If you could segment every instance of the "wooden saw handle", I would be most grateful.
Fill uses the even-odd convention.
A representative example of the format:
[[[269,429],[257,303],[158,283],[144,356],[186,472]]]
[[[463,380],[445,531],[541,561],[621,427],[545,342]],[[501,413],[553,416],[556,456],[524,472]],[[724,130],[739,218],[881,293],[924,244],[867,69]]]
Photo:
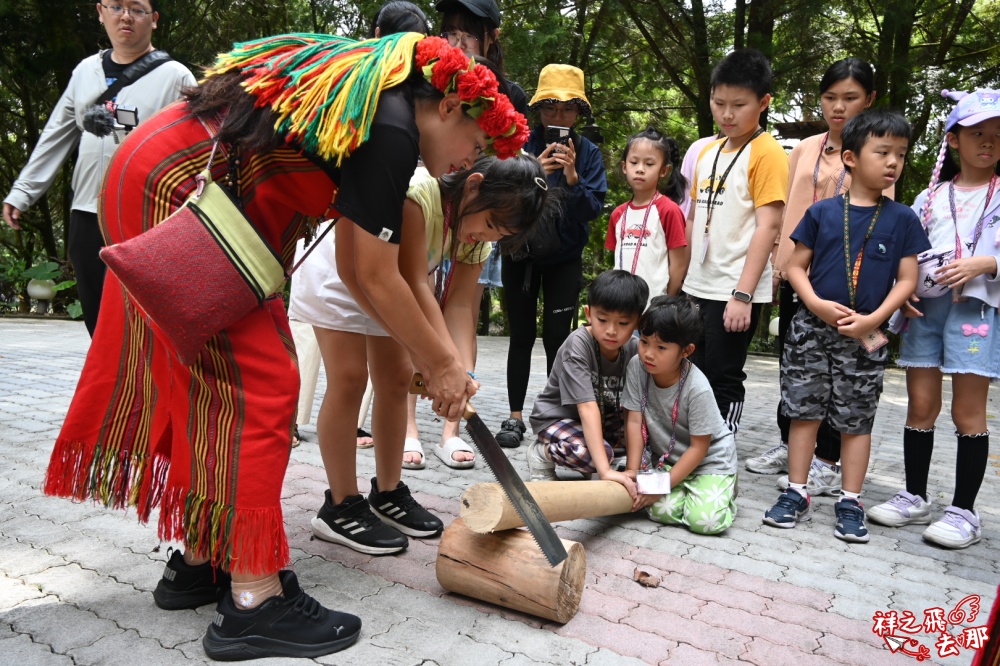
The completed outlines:
[[[426,397],[428,396],[426,386],[421,373],[414,373],[409,389],[409,393]],[[465,409],[463,417],[467,420],[478,413],[468,400],[465,405]]]

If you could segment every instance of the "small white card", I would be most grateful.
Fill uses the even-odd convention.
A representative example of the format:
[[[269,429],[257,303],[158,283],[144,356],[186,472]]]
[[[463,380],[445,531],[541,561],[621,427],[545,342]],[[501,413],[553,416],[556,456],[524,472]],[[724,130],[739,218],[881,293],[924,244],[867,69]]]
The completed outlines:
[[[870,353],[877,350],[888,343],[888,339],[881,329],[876,328],[861,337],[859,340],[865,349]]]
[[[703,263],[705,261],[709,247],[709,235],[705,234],[703,237],[703,241],[701,249],[701,253],[700,262]]]
[[[639,493],[645,495],[665,495],[670,493],[670,476],[669,472],[652,471],[640,471],[637,475],[637,484]]]

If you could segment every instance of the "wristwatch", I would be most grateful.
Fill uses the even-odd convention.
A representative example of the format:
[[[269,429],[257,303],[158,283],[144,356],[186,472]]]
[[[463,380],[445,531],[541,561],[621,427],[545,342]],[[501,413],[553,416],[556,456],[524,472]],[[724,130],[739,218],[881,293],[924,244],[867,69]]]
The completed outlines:
[[[737,289],[733,289],[732,296],[739,301],[746,303],[750,303],[752,299],[752,295],[749,293],[741,291]]]

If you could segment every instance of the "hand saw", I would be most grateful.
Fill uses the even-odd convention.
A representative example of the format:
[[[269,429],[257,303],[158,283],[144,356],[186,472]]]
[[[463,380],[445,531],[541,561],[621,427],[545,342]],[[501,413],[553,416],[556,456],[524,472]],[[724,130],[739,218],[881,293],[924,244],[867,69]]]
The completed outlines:
[[[567,558],[567,553],[561,541],[507,458],[495,438],[471,404],[467,402],[464,414],[467,430],[480,453],[511,503],[549,562],[554,567]],[[416,372],[411,383],[410,392],[419,395],[427,395],[422,376]]]

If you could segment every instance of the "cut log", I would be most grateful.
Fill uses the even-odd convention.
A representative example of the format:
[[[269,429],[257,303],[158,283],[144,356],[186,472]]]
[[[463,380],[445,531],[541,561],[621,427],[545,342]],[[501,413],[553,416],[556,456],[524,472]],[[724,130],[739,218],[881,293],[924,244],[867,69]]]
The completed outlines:
[[[554,522],[627,513],[632,511],[632,500],[624,486],[615,481],[553,481],[529,482],[525,485],[548,520]],[[460,515],[469,529],[481,535],[523,526],[524,524],[498,483],[479,483],[467,489],[461,499]]]
[[[446,590],[561,623],[569,621],[577,612],[582,594],[586,570],[585,552],[581,543],[562,539],[568,558],[555,567],[551,567],[531,535],[526,530],[510,530],[490,535],[480,535],[469,530],[460,517],[445,529],[440,542],[436,564],[436,573],[439,582]]]

